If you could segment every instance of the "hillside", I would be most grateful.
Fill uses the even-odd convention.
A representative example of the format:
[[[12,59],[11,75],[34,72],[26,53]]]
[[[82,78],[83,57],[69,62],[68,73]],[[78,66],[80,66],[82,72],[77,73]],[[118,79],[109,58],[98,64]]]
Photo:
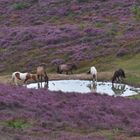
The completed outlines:
[[[98,60],[103,58],[104,61],[108,63],[108,59],[111,63],[112,62],[117,59],[123,59],[125,56],[130,61],[133,56],[138,54],[138,58],[139,60],[140,46],[140,23],[139,25],[140,17],[140,1],[122,0],[116,0],[118,1],[110,0],[24,0],[24,2],[21,0],[1,0],[0,3],[0,62],[0,72],[2,73],[6,72],[7,73],[17,70],[26,71],[34,71],[36,67],[41,63],[45,63],[48,67],[48,71],[54,71],[56,65],[65,62],[75,62],[81,68],[89,66],[91,64],[95,64],[99,65]],[[100,67],[99,69],[101,70],[105,69]],[[135,67],[139,67],[139,63]]]
[[[45,89],[41,89],[37,90],[33,89],[27,89],[23,87],[14,87],[7,85],[0,85],[0,135],[0,139],[3,140],[139,140],[140,138],[140,109],[139,111],[140,102],[139,100],[129,99],[121,97],[117,97],[115,98],[110,96],[93,93],[85,94],[73,93],[51,92]]]

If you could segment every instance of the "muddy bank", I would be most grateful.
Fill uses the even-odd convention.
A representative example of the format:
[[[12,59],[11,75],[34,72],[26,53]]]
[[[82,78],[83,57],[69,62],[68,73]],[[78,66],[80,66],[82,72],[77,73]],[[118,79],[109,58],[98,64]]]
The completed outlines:
[[[89,74],[84,73],[76,74],[72,74],[68,75],[64,74],[58,74],[54,73],[52,74],[48,74],[49,80],[78,80],[76,79],[83,80],[91,80],[92,78],[93,77]],[[98,81],[111,81],[111,80],[113,73],[111,72],[98,72]],[[11,75],[0,75],[0,83],[5,84],[13,84],[11,80]],[[140,87],[140,84],[138,83],[130,83],[126,80],[128,79],[124,79],[124,83],[125,83],[132,86],[139,87]],[[34,81],[30,80],[28,81],[27,82],[27,83],[31,83]],[[22,83],[22,82],[19,81],[19,83],[23,84]]]
[[[70,75],[62,74],[48,74],[49,80],[67,80],[71,79],[75,80],[73,79],[77,80],[75,79],[84,80],[88,80],[92,79],[92,76],[90,74],[82,73],[80,74],[68,74]],[[111,81],[111,78],[113,73],[109,72],[102,72],[98,73],[98,80],[101,81]],[[11,77],[11,75],[0,75],[0,83],[8,84],[12,84]],[[29,83],[34,82],[31,80],[29,81],[27,82]]]

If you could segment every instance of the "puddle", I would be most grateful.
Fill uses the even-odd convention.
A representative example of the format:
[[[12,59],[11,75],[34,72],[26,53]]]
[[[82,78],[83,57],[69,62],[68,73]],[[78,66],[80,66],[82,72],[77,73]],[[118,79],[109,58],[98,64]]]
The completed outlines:
[[[49,84],[48,89],[51,91],[58,91],[69,92],[73,92],[84,93],[97,92],[101,94],[106,94],[112,96],[112,95],[117,96],[128,96],[135,95],[139,93],[140,93],[140,88],[136,88],[123,84],[114,84],[113,88],[111,82],[97,82],[97,85],[93,84],[93,82],[86,80],[52,80],[54,81],[49,81]],[[33,88],[38,89],[38,85],[37,83],[27,84],[27,88]],[[42,86],[45,87],[44,83],[43,82]]]

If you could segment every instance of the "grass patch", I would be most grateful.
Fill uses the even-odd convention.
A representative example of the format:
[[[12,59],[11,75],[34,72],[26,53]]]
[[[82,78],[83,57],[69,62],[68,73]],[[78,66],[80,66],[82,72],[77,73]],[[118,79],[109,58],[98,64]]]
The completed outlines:
[[[138,95],[129,96],[128,98],[133,99],[135,99],[140,100],[140,94],[136,94]]]
[[[0,125],[3,126],[5,126],[16,129],[24,129],[28,128],[32,126],[30,122],[29,124],[27,121],[20,119],[14,119],[5,121],[4,120],[2,121],[0,121]]]
[[[133,5],[131,9],[132,13],[134,14],[136,19],[140,19],[140,10],[139,6],[135,5]]]
[[[18,129],[22,129],[30,127],[30,124],[23,120],[19,119],[20,120],[16,119],[18,120],[10,120],[6,122],[6,125],[13,128]]]
[[[138,55],[128,55],[121,58],[117,58],[113,56],[110,55],[110,56],[102,58],[103,57],[97,58],[93,61],[84,61],[79,64],[79,70],[77,71],[78,73],[83,72],[84,72],[88,71],[91,66],[95,66],[99,72],[113,72],[118,69],[120,68],[124,69],[126,73],[126,77],[125,82],[126,82],[133,85],[140,85],[140,64],[139,62],[140,58],[140,54],[136,54]]]
[[[30,4],[23,2],[19,2],[21,3],[15,3],[12,5],[13,9],[18,10],[20,10],[25,9],[30,7]]]

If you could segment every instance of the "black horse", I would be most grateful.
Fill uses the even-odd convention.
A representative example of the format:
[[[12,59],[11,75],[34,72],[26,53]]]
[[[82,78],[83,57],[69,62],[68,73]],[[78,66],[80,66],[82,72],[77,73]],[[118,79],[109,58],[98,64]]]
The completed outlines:
[[[118,70],[114,72],[114,74],[112,78],[112,82],[113,84],[116,80],[116,82],[122,81],[122,78],[125,78],[125,73],[123,69],[118,69]]]
[[[72,70],[76,70],[77,68],[78,67],[74,64],[62,64],[58,66],[57,69],[57,73],[63,74],[61,73],[66,72],[67,75],[69,71],[70,73],[71,71],[71,75],[73,73]]]

